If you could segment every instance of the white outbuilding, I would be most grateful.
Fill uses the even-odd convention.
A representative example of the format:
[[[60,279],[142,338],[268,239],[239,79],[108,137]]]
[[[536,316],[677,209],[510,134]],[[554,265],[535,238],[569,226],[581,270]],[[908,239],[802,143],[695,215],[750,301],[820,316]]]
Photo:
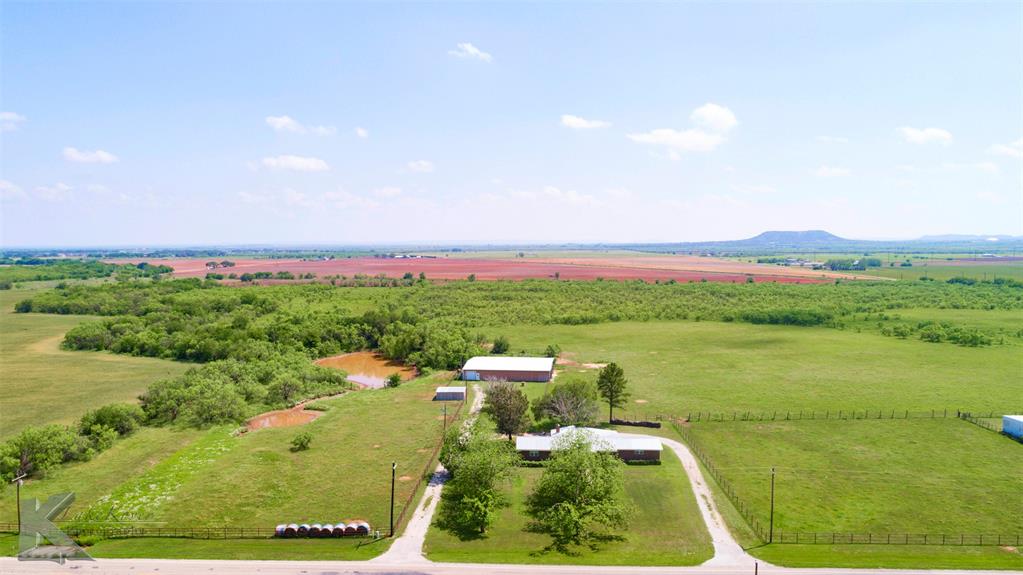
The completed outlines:
[[[466,387],[462,386],[443,386],[437,388],[435,394],[434,401],[465,401],[466,393]]]

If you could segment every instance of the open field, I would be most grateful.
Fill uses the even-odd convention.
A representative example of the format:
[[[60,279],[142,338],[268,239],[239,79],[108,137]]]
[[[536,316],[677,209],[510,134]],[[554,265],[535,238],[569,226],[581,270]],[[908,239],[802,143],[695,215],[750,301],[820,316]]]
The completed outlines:
[[[1006,278],[1018,280],[1023,280],[1023,262],[1007,262],[996,260],[969,261],[961,260],[916,264],[912,267],[892,267],[872,268],[860,273],[865,275],[910,280],[926,277],[941,281],[956,278],[966,278],[978,280],[991,280],[997,278]]]
[[[1023,531],[1023,445],[959,419],[917,420],[889,420],[704,423],[689,425],[689,431],[724,476],[733,484],[740,498],[753,508],[762,525],[766,527],[770,508],[770,469],[776,467],[775,538],[780,532],[801,533],[945,534],[951,537],[961,534],[1014,535]]]
[[[75,492],[76,499],[62,519],[68,519],[90,508],[102,498],[111,494],[121,485],[133,482],[176,453],[188,448],[206,432],[194,429],[178,430],[167,428],[145,428],[122,440],[118,441],[110,448],[100,453],[89,461],[62,466],[50,471],[45,479],[25,481],[21,496],[43,498],[56,493]],[[15,490],[7,486],[0,494],[0,522],[11,522],[16,521]]]
[[[15,303],[38,292],[39,288],[0,290],[0,364],[3,374],[0,390],[0,440],[16,433],[26,426],[50,423],[72,423],[89,409],[113,402],[134,402],[138,394],[154,381],[181,373],[188,368],[187,364],[157,359],[134,357],[103,352],[66,351],[59,348],[64,333],[71,328],[94,317],[12,313]]]
[[[390,465],[393,460],[398,465],[397,502],[406,501],[441,435],[441,405],[431,401],[435,386],[446,380],[447,373],[435,377],[413,380],[396,389],[366,390],[319,402],[330,409],[310,424],[299,427],[262,429],[233,438],[234,446],[215,459],[200,476],[191,477],[178,488],[173,501],[163,506],[152,518],[170,525],[203,525],[266,526],[294,522],[324,523],[360,519],[368,521],[373,528],[386,531],[390,484]],[[290,439],[303,430],[313,435],[311,449],[303,452],[290,452]]]
[[[663,463],[659,466],[627,466],[625,473],[625,485],[628,498],[636,512],[625,534],[625,540],[605,543],[596,552],[584,548],[577,556],[543,551],[550,542],[549,536],[524,531],[529,518],[524,513],[524,500],[543,470],[536,468],[519,468],[506,492],[510,505],[499,512],[493,526],[483,538],[464,541],[434,525],[428,533],[425,548],[428,557],[433,561],[605,565],[695,565],[709,559],[713,553],[709,536],[700,519],[697,503],[681,465],[674,453],[666,449],[662,454]]]
[[[1010,410],[1021,408],[1019,381],[1020,346],[1009,345],[974,348],[899,339],[848,330],[710,322],[623,322],[581,326],[509,326],[488,328],[486,332],[509,337],[511,349],[537,353],[553,342],[582,362],[618,362],[624,369],[632,390],[632,414],[683,414],[699,411],[724,412],[875,409],[925,410],[936,409]]]
[[[815,283],[854,276],[848,275],[767,265],[739,263],[733,261],[691,256],[630,256],[632,257],[543,259],[539,258],[500,259],[472,258],[385,258],[359,257],[328,260],[270,259],[236,259],[234,267],[216,269],[217,274],[289,271],[296,275],[312,273],[318,276],[339,275],[350,277],[360,274],[370,276],[383,275],[400,279],[406,272],[418,276],[422,271],[429,279],[446,280],[461,280],[473,274],[480,280],[517,280],[535,278],[558,278],[564,280],[591,280],[599,278],[614,280],[702,281],[743,282],[751,275],[758,281],[774,281],[786,283]],[[150,263],[172,266],[176,277],[204,277],[208,271],[205,266],[207,259],[180,259],[146,260]],[[120,263],[133,260],[110,260]]]

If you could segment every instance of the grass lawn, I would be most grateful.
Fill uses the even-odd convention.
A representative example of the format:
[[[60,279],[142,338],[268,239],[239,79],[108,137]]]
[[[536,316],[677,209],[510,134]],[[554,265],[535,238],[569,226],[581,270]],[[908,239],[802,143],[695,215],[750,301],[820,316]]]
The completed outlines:
[[[1020,408],[1019,374],[1023,363],[1019,344],[969,349],[951,344],[933,344],[911,339],[904,340],[848,330],[710,322],[681,321],[677,322],[626,322],[579,326],[507,326],[487,329],[487,333],[508,336],[513,350],[540,353],[549,343],[556,343],[580,362],[617,362],[624,368],[632,393],[631,415],[678,414],[701,410],[718,412],[817,409],[895,409],[924,410],[937,409],[1008,410]]]
[[[86,549],[94,558],[139,558],[252,560],[368,560],[384,552],[392,544],[390,539],[374,541],[370,539],[268,539],[214,540],[164,538],[127,538],[101,541]]]
[[[897,265],[893,267],[871,268],[860,273],[864,275],[870,275],[908,280],[915,280],[925,276],[939,281],[943,281],[957,277],[963,277],[980,280],[991,280],[995,278],[1007,278],[1019,280],[1023,280],[1023,262],[1001,262],[994,260],[990,262],[978,262],[974,265],[950,265],[946,262],[939,261],[925,262],[915,262],[912,267],[903,268]]]
[[[724,476],[731,481],[740,497],[758,511],[763,525],[768,518],[771,466],[777,467],[775,532],[823,532],[893,534],[909,533],[1014,535],[1023,532],[1023,445],[961,420],[823,421],[694,424],[690,430]]]
[[[4,376],[0,379],[0,440],[15,434],[28,425],[55,423],[71,424],[87,410],[112,402],[131,402],[154,381],[179,374],[187,369],[187,364],[151,358],[143,358],[100,352],[65,351],[60,348],[64,333],[81,322],[95,318],[84,316],[65,316],[42,314],[14,314],[13,309],[16,302],[33,294],[38,288],[20,288],[0,291],[0,367]]]
[[[358,519],[367,520],[374,529],[387,530],[392,461],[397,463],[396,508],[407,499],[425,467],[442,432],[441,404],[431,401],[436,387],[449,379],[448,373],[405,382],[400,388],[354,392],[339,398],[319,401],[330,408],[317,420],[302,426],[257,430],[232,439],[233,445],[198,473],[183,480],[171,500],[162,505],[153,518],[169,526],[203,525],[262,526],[271,527],[280,523],[333,523]],[[312,434],[311,449],[301,452],[290,452],[290,439],[304,430]]]
[[[1008,547],[986,546],[964,546],[844,545],[786,545],[770,545],[750,550],[757,557],[773,564],[791,567],[901,568],[916,569],[994,569],[1023,570],[1023,557],[1019,550]]]
[[[663,464],[659,466],[628,466],[625,473],[627,496],[636,510],[624,541],[604,543],[597,551],[581,548],[578,555],[567,555],[552,551],[544,553],[543,549],[551,542],[548,536],[524,531],[528,519],[524,514],[524,499],[543,470],[536,468],[519,468],[506,491],[510,505],[500,511],[494,525],[484,538],[464,541],[451,533],[432,525],[426,539],[425,551],[432,561],[469,562],[610,565],[695,565],[707,560],[714,553],[687,478],[677,458],[668,449],[662,453]]]

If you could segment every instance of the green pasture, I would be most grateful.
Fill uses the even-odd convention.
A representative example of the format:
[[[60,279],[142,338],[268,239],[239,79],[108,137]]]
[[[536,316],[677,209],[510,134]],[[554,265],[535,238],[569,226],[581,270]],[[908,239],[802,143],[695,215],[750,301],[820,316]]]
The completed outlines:
[[[0,370],[0,440],[14,434],[27,426],[54,423],[72,424],[88,409],[114,402],[131,402],[154,381],[179,374],[188,368],[186,364],[156,359],[126,356],[103,352],[64,351],[59,347],[66,331],[84,321],[94,319],[88,316],[64,316],[44,314],[14,314],[13,309],[15,303],[37,292],[39,288],[0,290]]]
[[[539,353],[549,344],[556,343],[577,362],[616,362],[624,368],[632,395],[628,414],[638,417],[706,411],[721,413],[856,409],[921,410],[957,408],[998,412],[1023,408],[1018,377],[1023,364],[1018,344],[973,348],[900,339],[847,329],[768,326],[721,322],[653,321],[608,323],[580,326],[506,326],[486,328],[486,334],[508,336],[512,350]],[[989,312],[1004,318],[1009,312]]]
[[[443,420],[441,404],[431,401],[435,388],[451,377],[445,373],[410,381],[395,389],[367,390],[317,402],[330,408],[315,421],[301,426],[255,430],[233,438],[234,445],[199,472],[183,481],[171,501],[162,505],[152,518],[169,526],[218,525],[271,527],[280,523],[333,523],[358,519],[368,521],[374,529],[387,530],[392,462],[397,463],[396,501],[399,507],[410,495],[441,436]],[[312,445],[308,451],[291,452],[290,440],[300,432],[312,433]],[[456,405],[449,404],[449,414]]]
[[[964,421],[949,419],[700,423],[689,426],[692,436],[743,500],[755,510],[762,526],[767,524],[770,505],[770,469],[776,468],[775,531],[793,532],[901,534],[905,533],[1014,535],[1023,532],[1023,445]]]
[[[922,277],[926,277],[941,281],[959,277],[981,280],[991,280],[997,278],[1006,278],[1018,280],[1023,280],[1023,261],[1009,262],[1000,262],[996,260],[989,262],[976,262],[951,265],[947,262],[935,261],[920,263],[916,263],[911,267],[892,267],[870,268],[859,273],[869,275],[907,280],[917,280]]]
[[[662,453],[662,466],[643,465],[627,466],[625,473],[626,496],[634,510],[632,521],[622,534],[625,539],[600,544],[597,550],[582,548],[569,555],[546,549],[550,543],[549,536],[525,531],[529,519],[524,512],[525,498],[542,472],[540,468],[518,468],[505,491],[509,505],[499,511],[492,528],[481,538],[462,541],[457,536],[434,525],[428,531],[425,546],[426,555],[433,561],[456,562],[609,565],[696,565],[709,559],[713,553],[710,538],[700,518],[698,506],[685,473],[677,457],[669,449]]]

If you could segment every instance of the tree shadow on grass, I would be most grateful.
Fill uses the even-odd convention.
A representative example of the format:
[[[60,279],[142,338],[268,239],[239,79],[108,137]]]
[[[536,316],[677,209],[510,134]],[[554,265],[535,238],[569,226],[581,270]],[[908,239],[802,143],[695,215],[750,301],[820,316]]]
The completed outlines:
[[[468,523],[461,515],[460,502],[460,495],[453,492],[455,490],[444,490],[441,494],[434,525],[440,529],[449,532],[463,542],[481,540],[487,538],[487,533],[480,533],[478,528]]]
[[[552,542],[546,546],[529,554],[534,557],[539,557],[555,553],[571,557],[581,556],[583,551],[597,552],[601,550],[602,546],[614,542],[621,542],[626,540],[625,536],[614,533],[605,533],[591,532],[584,535],[578,543],[558,541],[552,537]],[[551,535],[546,529],[535,523],[531,523],[523,531]]]

